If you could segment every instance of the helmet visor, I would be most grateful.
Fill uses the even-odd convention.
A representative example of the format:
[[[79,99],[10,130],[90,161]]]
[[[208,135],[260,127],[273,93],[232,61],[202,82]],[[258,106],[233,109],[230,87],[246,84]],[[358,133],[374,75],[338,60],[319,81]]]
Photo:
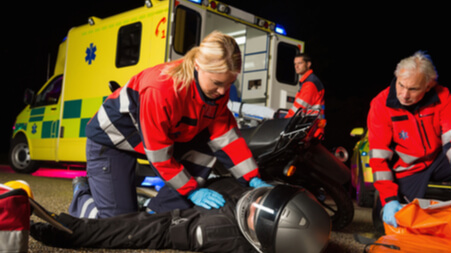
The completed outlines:
[[[236,209],[237,214],[236,217],[238,221],[239,227],[242,233],[249,242],[261,253],[261,245],[258,239],[256,234],[255,227],[258,212],[272,212],[275,211],[262,205],[265,198],[268,194],[274,187],[260,187],[247,192],[240,198],[237,204]]]

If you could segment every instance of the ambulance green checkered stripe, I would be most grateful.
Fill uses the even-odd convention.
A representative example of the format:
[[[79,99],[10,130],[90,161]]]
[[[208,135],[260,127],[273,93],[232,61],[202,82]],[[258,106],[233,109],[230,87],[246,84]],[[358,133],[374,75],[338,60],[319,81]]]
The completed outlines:
[[[27,129],[27,123],[16,123],[15,126],[14,130],[15,132],[19,130],[21,130],[26,131]]]
[[[65,101],[63,111],[61,126],[64,128],[62,138],[82,138],[86,137],[85,129],[87,124],[97,111],[108,96],[103,96],[105,97],[90,98],[73,100]]]
[[[82,100],[80,99],[81,100],[76,100],[66,101],[64,104],[63,119],[76,118],[80,118],[81,114]]]
[[[86,128],[86,124],[88,123],[91,118],[83,118],[82,120],[81,118],[80,125],[80,130],[79,137],[86,137],[85,128]]]
[[[29,122],[39,122],[43,120],[44,116],[33,116],[35,117],[30,117]]]
[[[36,108],[31,110],[30,115],[29,122],[37,122],[42,121],[44,117],[45,107],[40,107],[42,108]]]
[[[57,138],[58,131],[59,125],[59,120],[57,121],[45,121],[42,123],[41,138]]]
[[[31,110],[30,115],[30,116],[43,115],[45,111],[45,107],[39,107],[41,108],[36,108]]]

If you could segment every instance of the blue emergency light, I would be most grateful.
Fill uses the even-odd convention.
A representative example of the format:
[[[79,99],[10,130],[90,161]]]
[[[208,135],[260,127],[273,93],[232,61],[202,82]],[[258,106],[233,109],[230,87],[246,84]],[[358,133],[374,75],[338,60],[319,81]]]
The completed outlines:
[[[189,1],[197,4],[201,4],[202,2],[202,0],[189,0]]]
[[[149,177],[144,177],[146,178],[142,181],[141,186],[143,186],[154,187],[156,191],[159,191],[165,184],[165,183],[161,178],[156,176],[154,177],[147,176]]]
[[[287,35],[286,31],[285,30],[282,26],[278,25],[276,25],[275,30],[276,33],[283,35]]]

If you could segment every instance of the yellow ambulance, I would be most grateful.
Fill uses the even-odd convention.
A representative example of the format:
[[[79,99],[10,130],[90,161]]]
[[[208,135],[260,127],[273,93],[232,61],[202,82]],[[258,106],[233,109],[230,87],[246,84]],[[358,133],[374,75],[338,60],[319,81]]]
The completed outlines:
[[[202,38],[214,30],[218,30],[234,37],[240,46],[244,63],[242,71],[235,84],[242,102],[264,105],[273,108],[290,108],[297,89],[298,78],[293,67],[293,56],[304,49],[304,43],[286,36],[283,28],[277,24],[239,9],[214,0],[147,0],[142,7],[128,11],[106,18],[89,17],[87,24],[70,29],[65,39],[60,46],[53,75],[37,93],[27,90],[25,96],[26,108],[17,116],[12,137],[9,157],[11,166],[16,172],[31,173],[37,170],[41,162],[49,161],[71,164],[83,164],[85,160],[85,125],[96,112],[106,97],[111,93],[109,86],[110,80],[123,85],[134,75],[144,69],[163,62],[180,58],[192,47],[199,44]]]

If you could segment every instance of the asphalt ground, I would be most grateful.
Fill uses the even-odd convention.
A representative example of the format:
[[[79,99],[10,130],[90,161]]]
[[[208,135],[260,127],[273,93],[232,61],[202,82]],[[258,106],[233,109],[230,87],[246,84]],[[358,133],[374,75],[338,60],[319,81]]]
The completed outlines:
[[[9,167],[0,165],[0,183],[4,183],[11,180],[23,180],[29,183],[33,192],[35,200],[47,209],[56,213],[67,212],[72,196],[72,182],[70,178],[57,178],[46,176],[42,176],[43,172],[40,176],[14,173]],[[325,251],[329,253],[338,252],[347,252],[354,253],[363,252],[365,245],[359,243],[354,240],[354,235],[359,234],[368,237],[375,237],[377,233],[373,228],[371,216],[371,208],[358,207],[355,203],[355,213],[353,221],[348,227],[340,231],[333,231],[330,238],[330,241]],[[29,240],[29,252],[130,252],[135,253],[164,252],[168,253],[179,252],[185,251],[165,250],[119,250],[97,249],[83,249],[71,250],[51,247],[44,245],[30,237]],[[32,214],[31,219],[35,221],[40,221],[40,219]]]

